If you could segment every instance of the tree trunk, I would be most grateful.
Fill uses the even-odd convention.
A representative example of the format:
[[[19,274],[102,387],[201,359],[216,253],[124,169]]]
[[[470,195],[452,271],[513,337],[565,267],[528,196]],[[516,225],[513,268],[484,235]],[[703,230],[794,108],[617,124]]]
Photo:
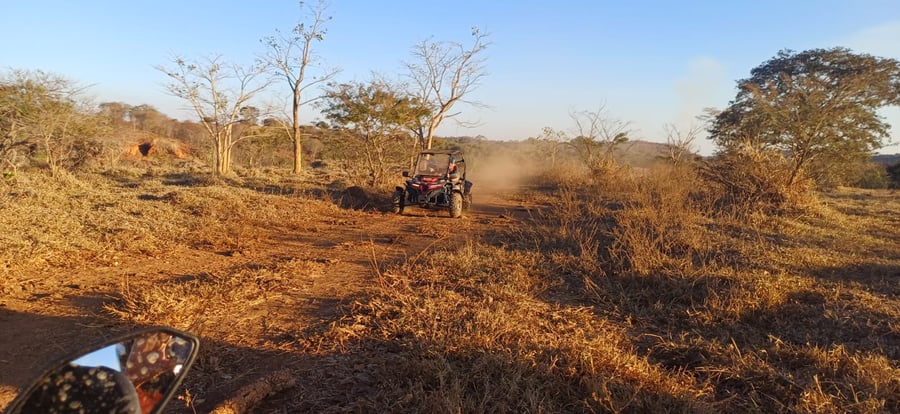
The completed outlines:
[[[302,170],[302,142],[298,139],[295,138],[293,142],[293,150],[294,154],[292,174],[300,174]]]
[[[297,85],[294,89],[292,132],[294,156],[293,165],[293,174],[300,174],[302,170],[302,142],[301,131],[299,122],[300,98],[300,91]]]
[[[217,175],[224,175],[230,172],[231,152],[232,148],[230,131],[222,131],[216,141],[216,166],[215,170]]]
[[[794,165],[789,176],[786,186],[791,189],[802,167],[806,160],[805,158],[802,158],[795,160]]]
[[[433,138],[436,128],[441,122],[443,118],[443,115],[439,115],[431,120],[428,128],[427,143],[427,147],[424,149],[431,150],[433,143]]]
[[[376,184],[376,175],[377,177],[375,161],[373,157],[374,145],[371,141],[369,136],[366,136],[365,153],[366,161],[370,178],[369,185],[373,188]]]
[[[787,187],[790,188],[792,187],[799,175],[802,168],[812,157],[809,153],[805,148],[798,149],[792,149],[793,153],[793,166],[787,182]]]
[[[232,156],[232,148],[230,145],[226,150],[225,155],[225,159],[226,161],[224,165],[224,172],[222,173],[226,174],[230,172],[230,167],[232,159],[231,154]]]
[[[223,175],[228,172],[227,163],[227,148],[222,141],[217,142],[216,155],[216,163],[215,170],[217,175]]]

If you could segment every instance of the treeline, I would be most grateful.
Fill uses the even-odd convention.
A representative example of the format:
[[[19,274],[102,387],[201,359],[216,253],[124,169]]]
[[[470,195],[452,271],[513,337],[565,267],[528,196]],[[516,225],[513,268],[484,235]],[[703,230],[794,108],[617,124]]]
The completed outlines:
[[[185,165],[209,170],[215,161],[213,144],[202,122],[175,119],[149,105],[118,102],[92,103],[81,97],[82,88],[75,82],[58,75],[37,71],[10,71],[3,76],[0,86],[0,169],[7,178],[24,168],[45,168],[52,172],[62,169],[106,169],[124,166]],[[391,182],[418,148],[418,142],[403,125],[403,118],[416,110],[386,85],[372,86],[342,84],[322,100],[330,106],[322,108],[328,122],[299,126],[302,136],[301,149],[306,166],[324,166],[345,176],[348,181],[377,185]],[[702,160],[692,150],[700,129],[680,131],[672,125],[667,127],[667,144],[659,144],[627,141],[628,124],[601,111],[578,111],[571,114],[573,124],[592,126],[567,132],[546,128],[538,135],[519,142],[493,142],[482,136],[437,138],[433,146],[466,149],[478,169],[491,170],[487,163],[496,162],[528,167],[534,171],[560,171],[573,168],[599,173],[617,163],[637,167],[647,167],[659,162],[698,163]],[[234,137],[253,136],[234,147],[233,164],[241,169],[264,168],[291,169],[295,160],[290,121],[262,116],[263,111],[253,106],[240,108],[234,128]],[[821,184],[882,188],[900,185],[900,163],[872,163],[863,151],[857,158],[838,163],[828,162],[823,165],[829,174],[817,177]]]
[[[190,121],[174,121],[151,106],[112,102],[102,103],[98,107],[84,99],[82,87],[60,75],[34,70],[12,70],[0,79],[0,164],[12,174],[24,165],[44,165],[54,174],[64,169],[78,169],[90,164],[110,165],[123,153],[168,152],[180,159],[189,152],[219,175],[230,174],[233,166],[281,165],[284,154],[289,155],[292,173],[301,174],[307,156],[314,159],[328,148],[332,160],[365,177],[370,185],[382,185],[390,170],[420,149],[432,147],[437,127],[460,114],[458,104],[474,103],[464,99],[486,74],[484,52],[490,43],[488,34],[472,28],[470,44],[429,38],[413,45],[410,58],[402,64],[408,69],[393,80],[374,74],[370,80],[342,82],[337,77],[341,70],[327,66],[318,50],[327,30],[329,1],[300,2],[301,16],[296,26],[261,39],[264,49],[255,55],[230,59],[220,55],[193,57],[173,56],[167,64],[155,66],[166,80],[165,91],[183,101],[194,115]],[[314,108],[324,113],[329,121],[312,126],[299,122]],[[283,98],[291,103],[286,107],[267,102]],[[327,140],[341,140],[339,145],[325,146]]]
[[[83,96],[83,88],[77,82],[60,75],[41,71],[11,70],[0,76],[0,170],[8,179],[25,169],[45,169],[54,174],[64,170],[104,170],[133,166],[187,166],[214,173],[216,150],[207,121],[177,120],[150,105],[115,102],[94,103]],[[404,101],[399,93],[386,87],[342,84],[335,87],[321,102],[329,106],[322,109],[329,121],[298,127],[303,139],[300,146],[306,167],[325,165],[359,184],[378,185],[390,180],[398,169],[407,166],[410,158],[419,148],[419,141],[412,132],[411,121],[416,114],[409,100]],[[238,115],[230,127],[232,139],[241,143],[234,146],[230,163],[239,168],[292,168],[295,155],[291,136],[292,128],[289,120],[261,116],[265,112],[251,105],[238,109]],[[448,145],[439,139],[432,145]]]
[[[96,105],[83,98],[83,88],[65,77],[40,71],[12,70],[0,77],[0,163],[4,176],[14,175],[21,167],[42,166],[54,174],[64,169],[114,166],[122,160],[144,162],[168,156],[181,162],[198,162],[217,174],[229,174],[232,167],[289,167],[295,175],[308,165],[328,163],[355,181],[376,187],[389,183],[421,148],[453,145],[483,151],[484,140],[448,142],[434,138],[435,127],[459,112],[446,112],[479,82],[485,69],[479,55],[487,46],[485,35],[475,30],[469,48],[456,43],[424,42],[415,47],[417,63],[409,63],[410,77],[421,81],[408,84],[377,77],[369,81],[319,84],[318,94],[299,103],[314,103],[326,120],[313,125],[299,125],[296,104],[293,117],[275,117],[271,108],[257,106],[249,98],[268,84],[251,87],[249,73],[213,58],[199,61],[174,60],[175,67],[161,70],[173,80],[168,91],[189,101],[198,117],[193,121],[176,121],[149,105],[107,102]],[[877,111],[885,106],[900,105],[900,61],[853,53],[844,47],[797,52],[783,51],[751,71],[751,77],[738,81],[737,96],[723,109],[711,109],[701,117],[702,123],[686,130],[666,125],[667,143],[657,158],[678,165],[694,165],[711,181],[734,193],[735,202],[750,200],[785,201],[807,189],[851,185],[873,188],[897,187],[900,182],[900,164],[886,165],[871,163],[872,154],[889,139],[890,127]],[[549,171],[574,165],[596,176],[612,171],[629,156],[631,123],[612,116],[602,107],[596,111],[571,111],[572,126],[564,130],[549,128],[523,142],[520,153],[530,153]],[[704,130],[719,148],[714,158],[701,161],[695,154],[695,142]],[[433,73],[467,73],[446,85],[427,77]],[[229,96],[220,89],[232,81],[242,85]],[[295,76],[292,90],[295,98],[303,83]],[[282,50],[275,39],[271,50]],[[317,39],[300,36],[289,41]]]
[[[176,120],[147,104],[134,105],[121,102],[104,102],[97,105],[83,97],[83,88],[74,81],[60,75],[39,71],[13,70],[3,75],[0,85],[0,166],[6,175],[14,174],[22,168],[35,167],[46,168],[54,173],[62,169],[104,168],[115,167],[121,164],[146,164],[161,161],[167,157],[208,164],[210,156],[207,132],[201,122]],[[248,145],[238,158],[246,165],[277,165],[277,155],[261,161],[260,152],[277,153],[284,134],[281,123],[272,119],[260,120],[252,118],[252,108],[248,108],[240,128],[247,129],[257,128],[267,132],[252,145]]]

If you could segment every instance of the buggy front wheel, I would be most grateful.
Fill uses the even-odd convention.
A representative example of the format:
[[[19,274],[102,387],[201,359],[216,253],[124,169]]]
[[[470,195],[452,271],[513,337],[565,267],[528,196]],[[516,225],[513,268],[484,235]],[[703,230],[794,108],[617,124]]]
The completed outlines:
[[[457,192],[453,192],[451,196],[449,209],[450,217],[455,218],[461,217],[463,209],[463,195]]]
[[[398,214],[402,214],[405,206],[405,192],[400,190],[394,192],[392,199],[392,209],[393,213]]]

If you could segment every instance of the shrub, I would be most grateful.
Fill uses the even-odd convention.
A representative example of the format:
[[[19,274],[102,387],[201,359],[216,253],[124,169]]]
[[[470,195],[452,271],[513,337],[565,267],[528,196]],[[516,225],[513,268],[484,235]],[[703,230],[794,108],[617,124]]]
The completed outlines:
[[[704,221],[703,210],[692,194],[697,181],[692,168],[662,167],[650,171],[644,175],[635,179],[632,190],[622,202],[629,207],[612,212],[616,226],[612,230],[614,241],[610,247],[610,255],[619,271],[626,271],[644,275],[659,272],[686,273],[693,267],[693,258],[699,254],[698,250],[704,250],[703,232],[698,230]]]
[[[855,187],[870,189],[888,189],[891,185],[891,179],[886,170],[882,165],[874,163],[867,163],[861,170],[852,184]]]
[[[722,212],[743,215],[755,213],[775,214],[800,207],[808,202],[813,188],[813,182],[808,178],[797,178],[792,185],[788,182],[793,164],[779,151],[758,149],[751,146],[743,146],[719,154],[711,160],[705,162],[699,169],[700,178],[711,187],[711,195],[716,209]]]

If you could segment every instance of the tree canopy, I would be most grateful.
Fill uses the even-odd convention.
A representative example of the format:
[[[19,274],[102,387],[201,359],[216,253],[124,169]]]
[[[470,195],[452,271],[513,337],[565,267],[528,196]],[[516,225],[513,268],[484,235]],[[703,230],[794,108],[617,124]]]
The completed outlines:
[[[465,100],[471,91],[475,90],[487,73],[485,65],[486,58],[484,54],[490,43],[488,39],[489,35],[476,27],[472,27],[472,45],[466,46],[458,42],[424,40],[414,46],[412,50],[414,61],[406,64],[408,71],[407,75],[413,84],[414,92],[420,102],[430,110],[422,116],[415,129],[422,148],[432,148],[434,133],[444,120],[454,118],[459,114],[450,112],[457,102],[463,102],[471,105],[480,106],[478,102]]]
[[[793,183],[802,169],[819,160],[834,162],[854,156],[865,155],[881,147],[889,135],[890,125],[876,112],[881,107],[900,104],[900,61],[854,53],[849,49],[838,47],[829,49],[817,49],[798,52],[784,50],[751,71],[751,78],[738,80],[738,92],[727,108],[713,116],[709,130],[710,136],[724,151],[742,145],[782,151],[792,160],[792,170],[787,184]]]
[[[428,111],[416,98],[407,95],[382,82],[374,81],[368,84],[360,83],[351,83],[335,85],[325,94],[323,113],[335,126],[346,131],[362,145],[357,158],[361,159],[368,170],[371,185],[381,184],[391,164],[404,159],[408,155],[403,150],[405,142],[411,138],[412,125]],[[348,150],[354,148],[352,141],[348,143]]]

